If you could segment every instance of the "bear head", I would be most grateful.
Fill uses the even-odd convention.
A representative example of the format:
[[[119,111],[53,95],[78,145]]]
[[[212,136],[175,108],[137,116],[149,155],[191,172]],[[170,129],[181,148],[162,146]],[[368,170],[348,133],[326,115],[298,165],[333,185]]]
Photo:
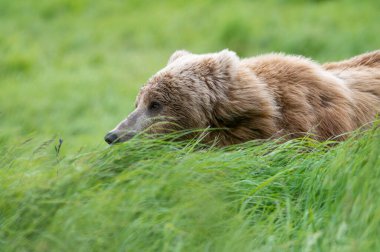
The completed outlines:
[[[153,133],[166,133],[178,130],[197,129],[202,129],[215,126],[214,122],[219,119],[214,117],[219,113],[215,112],[219,104],[228,102],[228,84],[233,83],[239,62],[238,56],[233,52],[226,49],[217,53],[204,54],[198,55],[182,50],[175,52],[170,58],[167,66],[154,75],[141,89],[136,100],[136,108],[126,119],[121,122],[111,131],[105,137],[106,142],[110,144],[125,141],[131,138],[138,133],[142,132]]]

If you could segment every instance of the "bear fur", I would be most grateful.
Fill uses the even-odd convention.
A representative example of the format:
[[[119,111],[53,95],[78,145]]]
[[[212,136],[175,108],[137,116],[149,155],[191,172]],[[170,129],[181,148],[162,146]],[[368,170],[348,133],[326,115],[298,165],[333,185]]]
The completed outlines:
[[[360,55],[345,61],[321,65],[304,57],[273,53],[245,59],[240,59],[234,52],[227,50],[215,53],[197,55],[183,50],[174,53],[170,58],[167,66],[153,76],[141,90],[137,98],[135,111],[106,136],[113,135],[114,142],[127,140],[137,133],[145,130],[155,133],[163,133],[180,129],[193,129],[218,128],[207,133],[206,141],[215,141],[222,146],[239,143],[255,139],[282,138],[289,139],[307,135],[318,140],[336,139],[342,140],[347,137],[347,133],[373,121],[380,112],[380,50]]]

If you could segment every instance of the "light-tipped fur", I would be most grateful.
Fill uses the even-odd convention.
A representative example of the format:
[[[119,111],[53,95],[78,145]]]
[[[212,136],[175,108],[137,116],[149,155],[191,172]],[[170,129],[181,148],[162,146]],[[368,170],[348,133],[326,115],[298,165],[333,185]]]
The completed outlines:
[[[240,60],[234,52],[226,50],[216,53],[198,55],[185,51],[177,51],[170,58],[167,66],[152,77],[142,89],[137,100],[137,109],[143,113],[149,113],[149,104],[155,101],[162,105],[160,112],[155,115],[167,118],[181,129],[205,128],[209,127],[220,129],[209,133],[207,141],[217,139],[220,145],[229,145],[255,139],[266,139],[276,137],[294,138],[308,134],[315,139],[322,140],[333,138],[341,140],[346,137],[344,133],[350,132],[372,121],[380,111],[380,50],[358,56],[348,60],[321,65],[301,56],[292,56],[281,54],[269,54]]]

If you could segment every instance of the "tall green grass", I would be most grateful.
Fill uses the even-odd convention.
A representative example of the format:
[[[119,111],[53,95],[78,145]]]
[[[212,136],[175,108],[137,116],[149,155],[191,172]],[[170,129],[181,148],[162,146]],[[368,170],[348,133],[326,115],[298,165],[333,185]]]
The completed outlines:
[[[134,100],[140,86],[153,74],[165,65],[171,53],[178,49],[187,49],[196,53],[210,52],[228,48],[235,51],[242,57],[274,51],[305,55],[321,62],[341,59],[378,48],[380,44],[378,33],[380,1],[311,1],[292,0],[248,1],[136,1],[66,0],[12,1],[0,0],[0,251],[375,251],[379,250],[380,204],[379,198],[380,146],[379,130],[375,128],[364,133],[359,133],[344,143],[319,143],[304,138],[284,143],[268,142],[254,142],[222,149],[201,146],[194,141],[184,143],[140,137],[127,143],[109,148],[103,141],[103,136],[133,109]],[[56,147],[60,138],[64,140],[59,152]]]
[[[380,133],[377,128],[353,137],[344,143],[321,143],[306,139],[299,139],[280,144],[272,142],[261,143],[254,142],[222,149],[198,146],[196,142],[176,143],[161,139],[135,139],[127,143],[95,152],[83,153],[67,159],[51,151],[53,142],[43,144],[33,150],[37,146],[34,140],[4,151],[3,156],[20,157],[10,160],[2,159],[0,173],[0,216],[1,220],[0,239],[0,251],[7,251],[230,251],[376,251],[380,246],[378,235],[380,231],[379,191],[380,167]]]

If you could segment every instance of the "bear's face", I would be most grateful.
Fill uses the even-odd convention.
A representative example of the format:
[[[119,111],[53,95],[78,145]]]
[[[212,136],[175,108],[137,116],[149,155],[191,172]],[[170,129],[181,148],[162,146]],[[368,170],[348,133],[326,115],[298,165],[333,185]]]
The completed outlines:
[[[209,127],[212,123],[214,115],[214,109],[217,104],[227,98],[226,93],[227,86],[226,82],[232,82],[232,70],[238,62],[237,56],[232,52],[225,50],[219,53],[200,55],[195,55],[185,51],[177,51],[171,57],[167,66],[151,78],[146,85],[141,88],[136,100],[136,109],[114,129],[106,135],[105,140],[109,144],[128,140],[138,133],[142,132],[153,133],[166,133],[178,130],[191,129],[200,129]]]

